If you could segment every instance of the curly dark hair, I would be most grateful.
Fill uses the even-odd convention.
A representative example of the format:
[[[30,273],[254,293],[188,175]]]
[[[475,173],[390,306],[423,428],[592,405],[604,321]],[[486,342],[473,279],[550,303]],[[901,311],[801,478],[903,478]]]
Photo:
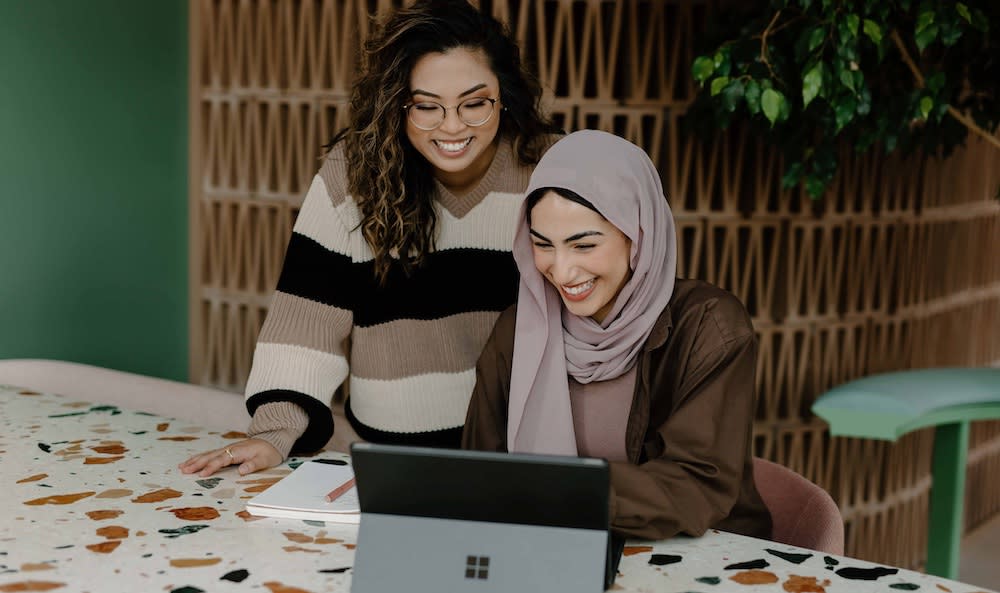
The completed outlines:
[[[330,145],[344,139],[348,165],[348,189],[360,207],[362,235],[373,250],[375,275],[382,284],[393,265],[399,264],[407,275],[422,264],[435,245],[437,219],[433,205],[434,185],[432,168],[407,139],[403,107],[410,98],[410,76],[415,63],[427,53],[444,53],[457,47],[483,51],[499,82],[501,103],[504,107],[498,135],[510,139],[517,159],[524,164],[536,164],[544,149],[546,134],[558,130],[540,109],[542,90],[537,78],[523,66],[518,47],[503,24],[463,0],[419,0],[409,7],[396,10],[381,26],[377,25],[363,47],[359,76],[354,82],[350,104],[350,126],[336,135]]]

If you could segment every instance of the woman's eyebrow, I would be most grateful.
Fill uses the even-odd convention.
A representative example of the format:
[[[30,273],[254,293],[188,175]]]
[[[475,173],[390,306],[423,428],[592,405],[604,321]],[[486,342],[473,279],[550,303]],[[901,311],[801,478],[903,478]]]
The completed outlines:
[[[550,240],[533,229],[529,229],[529,233],[539,239],[546,242],[551,243],[551,240]]]
[[[465,91],[461,92],[458,96],[460,98],[464,97],[483,88],[488,86],[484,83],[480,83]],[[441,99],[440,95],[427,91],[420,89],[413,89],[410,94],[417,95],[423,95],[431,97]]]
[[[595,230],[589,230],[578,233],[572,235],[563,240],[563,243],[569,243],[590,236],[603,236],[602,232]],[[529,229],[529,233],[539,239],[551,243],[551,240],[539,233],[533,229]]]
[[[584,231],[570,236],[565,239],[563,243],[568,243],[590,236],[603,236],[602,232],[595,230],[591,230],[587,231]]]

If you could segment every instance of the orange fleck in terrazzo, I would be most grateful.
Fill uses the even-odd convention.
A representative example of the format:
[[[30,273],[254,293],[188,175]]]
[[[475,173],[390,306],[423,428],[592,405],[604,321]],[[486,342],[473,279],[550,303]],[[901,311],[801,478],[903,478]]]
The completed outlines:
[[[122,498],[130,496],[134,493],[132,489],[110,489],[100,493],[95,496],[95,498]]]
[[[315,544],[335,544],[340,543],[344,540],[332,538],[317,538],[312,542]]]
[[[825,587],[829,586],[830,582],[828,579],[818,582],[816,577],[811,577],[795,575],[789,575],[789,578],[782,585],[783,589],[789,593],[825,593]]]
[[[84,463],[85,465],[106,464],[116,462],[124,458],[124,456],[117,456],[113,457],[86,457]]]
[[[189,441],[196,440],[200,437],[192,436],[166,436],[164,437],[160,437],[156,440],[166,441],[183,442]]]
[[[39,563],[26,563],[21,565],[20,570],[23,571],[33,571],[50,570],[55,569],[55,566],[46,562]]]
[[[652,546],[626,546],[623,550],[623,556],[630,556],[641,553],[650,552],[653,550]]]
[[[280,476],[276,478],[270,477],[266,478],[262,478],[239,480],[236,481],[237,484],[266,484],[270,485],[280,480]]]
[[[129,529],[121,526],[105,526],[107,527],[102,527],[96,530],[97,535],[110,539],[120,539],[127,538],[129,533]]]
[[[179,559],[170,559],[170,566],[181,568],[194,567],[211,566],[220,563],[222,559],[220,558],[183,558]]]
[[[0,585],[0,592],[5,593],[34,592],[48,591],[60,588],[67,584],[59,582],[37,581],[19,581]]]
[[[357,547],[356,546],[355,544],[350,544],[346,543],[342,545],[347,549],[352,550],[353,550]]]
[[[296,552],[315,553],[321,553],[320,550],[306,548],[299,546],[284,546],[282,549],[287,552],[292,553]]]
[[[729,578],[730,580],[745,585],[754,585],[776,583],[779,579],[775,574],[767,571],[757,570],[750,570],[737,573]]]
[[[120,510],[97,510],[95,511],[88,511],[86,514],[89,518],[96,521],[115,518],[124,513]]]
[[[245,433],[234,431],[230,431],[220,435],[224,438],[229,439],[244,439],[248,437]]]
[[[121,540],[112,540],[103,542],[86,545],[86,548],[94,552],[106,554],[113,551],[121,544]]]
[[[951,593],[951,590],[948,588],[940,584],[935,585],[941,590],[946,592],[947,593]]]
[[[98,453],[108,455],[122,455],[129,450],[120,443],[113,443],[111,444],[107,444],[90,447],[90,449]]]
[[[307,590],[295,587],[287,586],[279,582],[270,581],[262,584],[266,587],[273,593],[311,593]]]
[[[17,481],[18,484],[38,481],[48,477],[48,474],[37,474]]]
[[[167,430],[171,424],[167,423],[158,423],[156,426],[156,430],[159,432],[163,432]]]
[[[49,504],[61,505],[70,504],[83,499],[94,495],[94,492],[83,492],[78,493],[59,495],[52,495],[27,501],[23,504],[33,506]]]
[[[165,488],[144,494],[131,500],[136,503],[148,503],[161,502],[168,499],[176,498],[182,496],[182,493],[170,488]]]
[[[246,522],[261,520],[264,518],[255,516],[244,510],[242,510],[233,514],[242,519]]]
[[[295,532],[284,532],[283,534],[287,539],[296,543],[309,543],[313,542],[313,537],[301,533]]]
[[[213,520],[220,516],[219,512],[214,508],[210,507],[185,507],[170,510],[178,519],[193,521]]]

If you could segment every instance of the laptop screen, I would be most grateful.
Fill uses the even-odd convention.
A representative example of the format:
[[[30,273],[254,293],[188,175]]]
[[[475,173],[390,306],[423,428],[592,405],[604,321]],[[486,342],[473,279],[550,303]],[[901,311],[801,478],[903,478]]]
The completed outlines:
[[[446,566],[450,561],[439,558],[447,553],[434,551],[433,557],[416,558],[430,554],[427,533],[414,542],[404,541],[406,528],[427,529],[428,521],[440,519],[452,529],[441,535],[448,544],[465,550],[460,541],[466,532],[457,525],[496,525],[474,537],[473,541],[489,541],[494,547],[489,579],[497,591],[528,587],[537,588],[547,579],[555,579],[544,588],[552,592],[608,589],[613,584],[625,539],[608,530],[609,465],[603,459],[398,446],[354,442],[351,451],[362,518],[352,591],[383,591],[401,587],[413,591],[463,590],[458,582],[433,583],[446,568],[435,571],[427,566]],[[383,557],[407,558],[424,577],[397,582],[391,573],[374,566]],[[537,561],[537,554],[558,554],[581,580],[577,583],[563,574],[555,578],[545,562]],[[502,566],[513,566],[517,583],[503,580]],[[509,534],[517,534],[505,553],[496,549]],[[586,565],[599,572],[591,582],[580,567]],[[477,580],[487,576],[477,564]],[[482,561],[483,556],[468,555],[464,559]],[[492,591],[479,582],[476,591]],[[592,553],[596,562],[582,560]],[[529,555],[517,561],[516,553]],[[538,529],[548,534],[543,540]],[[550,556],[548,562],[560,561]]]
[[[601,459],[529,454],[518,454],[355,443],[351,449],[361,512],[505,523],[603,530],[608,529],[609,471],[607,462]]]

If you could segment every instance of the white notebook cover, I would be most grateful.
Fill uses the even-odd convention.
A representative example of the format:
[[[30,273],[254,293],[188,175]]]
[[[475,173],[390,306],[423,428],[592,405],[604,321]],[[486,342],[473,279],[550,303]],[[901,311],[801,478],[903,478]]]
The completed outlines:
[[[326,494],[354,477],[351,465],[339,465],[319,460],[311,460],[304,462],[289,474],[247,502],[246,511],[255,516],[357,524],[360,520],[360,510],[356,487],[350,489],[330,503],[325,500]]]

